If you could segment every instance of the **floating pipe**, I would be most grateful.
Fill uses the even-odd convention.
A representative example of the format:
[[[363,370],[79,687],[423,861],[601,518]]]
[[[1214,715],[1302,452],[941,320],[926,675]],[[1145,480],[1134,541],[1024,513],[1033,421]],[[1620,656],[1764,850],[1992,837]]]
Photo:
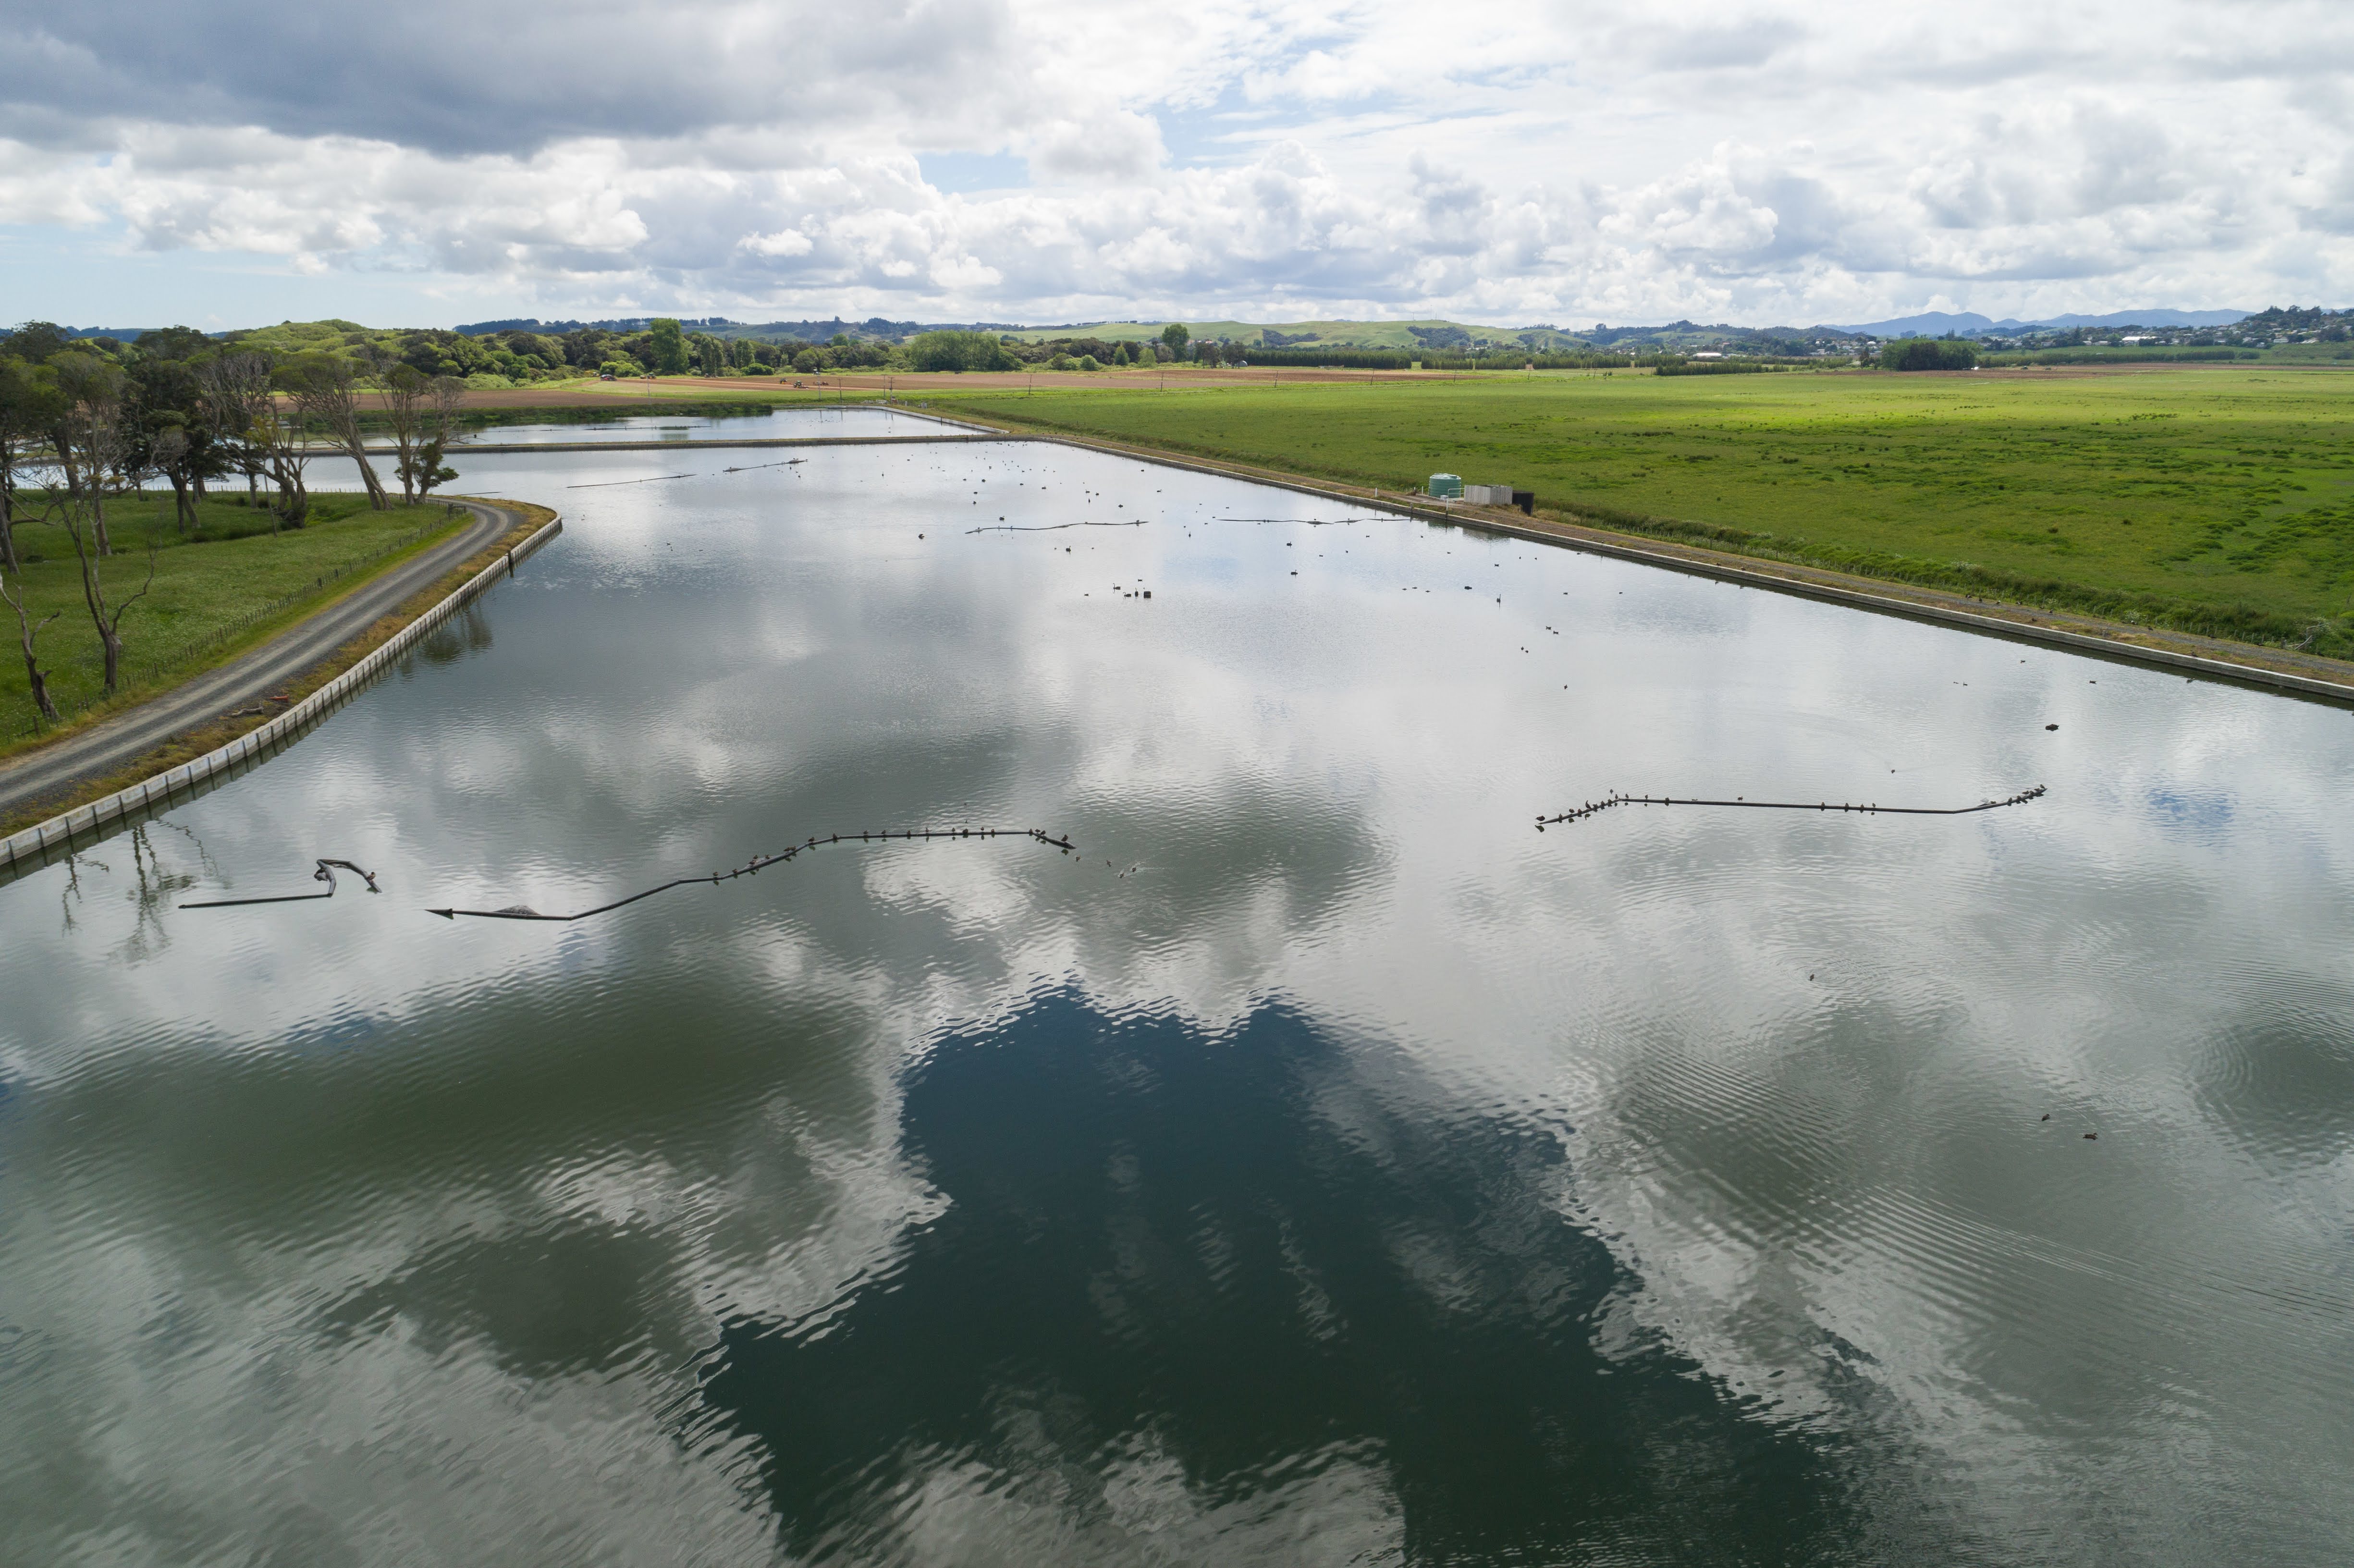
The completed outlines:
[[[451,920],[460,916],[567,923],[610,911],[678,886],[703,884],[716,885],[789,861],[822,844],[813,834],[803,842],[772,854],[756,855],[743,866],[723,873],[679,878],[605,905],[571,914],[544,914],[520,905],[493,910],[438,908],[426,911]],[[949,830],[901,830],[899,836],[907,840],[980,836],[988,837],[1020,835],[1070,853],[1076,847],[1066,837],[1057,838],[1037,829],[989,828]],[[863,831],[854,836],[860,843],[891,839],[891,831]],[[853,836],[835,832],[822,842],[830,846]]]
[[[1149,520],[1137,519],[1122,521],[1082,521],[1049,525],[1017,525],[1002,524],[976,527],[967,530],[969,535],[997,531],[1011,532],[1049,532],[1078,527],[1097,527],[1118,528],[1144,526]]]
[[[328,885],[323,893],[184,903],[177,907],[186,909],[238,906],[332,898],[336,885],[333,869],[340,866],[362,877],[371,894],[380,892],[374,874],[347,860],[321,858],[316,860],[313,880],[325,882]]]
[[[1960,815],[2024,804],[2046,794],[2047,787],[2040,785],[2011,797],[1959,808],[1914,808],[1848,803],[1758,801],[1640,797],[1614,794],[1598,802],[1588,802],[1575,810],[1536,820],[1538,832],[1549,825],[1575,821],[1626,804],[1649,804],[1828,811],[1836,810],[1877,814]]]

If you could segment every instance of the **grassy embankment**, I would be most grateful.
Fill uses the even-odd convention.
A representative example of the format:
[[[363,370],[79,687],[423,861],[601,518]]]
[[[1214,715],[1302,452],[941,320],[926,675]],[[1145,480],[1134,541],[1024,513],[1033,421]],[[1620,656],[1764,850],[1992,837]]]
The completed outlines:
[[[1097,389],[955,395],[952,376],[902,391],[1008,423],[1133,442],[1312,476],[1408,490],[1438,470],[1536,491],[1540,508],[1603,526],[2021,603],[2354,658],[2354,375],[2314,367],[2200,366],[2096,373],[1842,374],[1666,378],[1638,375],[1475,378],[1381,385],[1329,384],[1153,393],[1117,377]]]
[[[465,525],[470,514],[448,513],[441,503],[371,514],[360,494],[314,493],[308,525],[272,535],[269,513],[224,496],[202,503],[197,537],[185,539],[174,524],[171,495],[150,493],[109,503],[108,519],[117,554],[100,564],[110,604],[137,591],[148,570],[146,546],[152,533],[158,546],[154,588],[123,617],[123,688],[111,702],[103,699],[101,646],[86,608],[72,545],[62,527],[19,521],[16,535],[26,570],[8,583],[37,619],[61,611],[39,636],[38,646],[51,693],[68,726],[137,701],[226,661],[311,613],[360,581]],[[38,726],[19,649],[15,614],[0,604],[0,757],[38,744],[58,730]]]

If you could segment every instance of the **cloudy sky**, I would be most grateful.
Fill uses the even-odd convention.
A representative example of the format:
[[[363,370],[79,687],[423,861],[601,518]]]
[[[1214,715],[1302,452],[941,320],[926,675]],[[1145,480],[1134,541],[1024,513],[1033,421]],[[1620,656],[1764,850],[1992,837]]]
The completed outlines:
[[[1419,316],[1572,325],[1676,319],[1811,324],[1942,308],[2004,314],[2349,302],[2354,284],[2354,10],[2342,0],[1805,0],[1702,5],[1692,0],[418,0],[361,8],[340,0],[83,0],[0,4],[0,317],[114,325],[227,325],[333,313],[381,324],[646,313],[1052,322],[1127,317]]]

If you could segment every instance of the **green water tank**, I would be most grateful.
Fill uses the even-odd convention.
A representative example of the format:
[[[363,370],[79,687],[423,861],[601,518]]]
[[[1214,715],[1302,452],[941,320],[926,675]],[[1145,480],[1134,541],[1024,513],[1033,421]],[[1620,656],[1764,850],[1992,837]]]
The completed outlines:
[[[1449,473],[1435,473],[1428,478],[1427,494],[1433,498],[1460,499],[1463,493],[1463,482],[1459,475]]]

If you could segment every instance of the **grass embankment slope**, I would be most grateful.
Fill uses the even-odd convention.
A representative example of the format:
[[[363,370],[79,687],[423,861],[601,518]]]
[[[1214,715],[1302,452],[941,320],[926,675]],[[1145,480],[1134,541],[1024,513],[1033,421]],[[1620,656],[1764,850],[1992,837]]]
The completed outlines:
[[[387,567],[465,525],[471,514],[448,512],[441,503],[370,513],[363,496],[314,493],[307,525],[272,535],[268,512],[222,497],[201,503],[197,536],[185,539],[174,524],[171,496],[149,494],[110,503],[107,520],[117,554],[99,563],[110,606],[138,590],[147,573],[147,539],[158,542],[154,586],[122,618],[122,688],[111,701],[103,699],[102,650],[87,609],[71,542],[61,527],[18,522],[16,541],[27,564],[8,588],[26,599],[34,620],[61,612],[39,635],[38,646],[50,691],[68,726],[120,709],[239,654]],[[0,604],[0,756],[13,755],[59,732],[38,724],[19,651],[15,614]]]
[[[2354,375],[2326,369],[2221,366],[2088,373],[1840,374],[1684,377],[1576,376],[1150,392],[1129,387],[948,398],[946,384],[918,394],[1006,424],[1111,439],[1318,477],[1409,490],[1436,471],[1535,491],[1542,512],[1734,551],[2147,624],[2354,657]]]

